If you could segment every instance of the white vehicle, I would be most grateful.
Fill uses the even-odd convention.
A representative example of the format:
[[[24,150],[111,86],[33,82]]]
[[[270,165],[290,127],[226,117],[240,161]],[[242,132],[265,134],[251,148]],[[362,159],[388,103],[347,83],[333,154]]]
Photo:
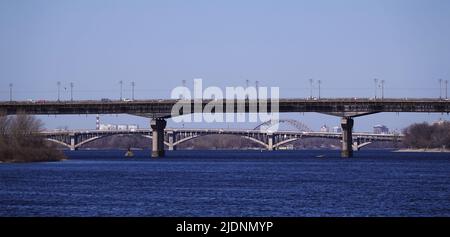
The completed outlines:
[[[134,101],[128,98],[124,98],[122,101],[127,102],[131,102]]]

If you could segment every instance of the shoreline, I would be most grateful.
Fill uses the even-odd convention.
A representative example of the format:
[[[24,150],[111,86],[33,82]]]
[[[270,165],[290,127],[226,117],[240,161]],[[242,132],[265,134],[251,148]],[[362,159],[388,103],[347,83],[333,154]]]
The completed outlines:
[[[429,149],[423,148],[419,149],[400,149],[392,151],[394,152],[416,152],[433,153],[450,153],[450,149],[434,148]]]

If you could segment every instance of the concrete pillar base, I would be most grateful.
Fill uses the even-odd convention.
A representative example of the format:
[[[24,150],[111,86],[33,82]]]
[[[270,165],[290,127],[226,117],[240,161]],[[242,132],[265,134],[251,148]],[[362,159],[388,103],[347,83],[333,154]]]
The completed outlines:
[[[165,156],[164,145],[164,129],[166,126],[166,121],[163,119],[157,118],[151,120],[152,136],[152,151],[151,156],[155,158],[157,157],[161,157]]]
[[[352,131],[354,122],[352,118],[350,117],[345,117],[341,119],[342,135],[342,146],[341,157],[346,158],[354,157],[353,156],[353,150]]]
[[[164,157],[165,156],[165,152],[164,150],[160,150],[158,151],[152,151],[151,156],[154,158],[160,157]]]

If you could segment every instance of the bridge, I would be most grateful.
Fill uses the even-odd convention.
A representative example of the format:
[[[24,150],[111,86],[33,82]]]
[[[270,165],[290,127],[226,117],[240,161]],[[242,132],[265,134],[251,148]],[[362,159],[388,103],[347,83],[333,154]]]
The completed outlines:
[[[227,129],[188,129],[170,128],[164,130],[164,144],[171,150],[175,150],[177,145],[195,138],[207,135],[235,135],[247,139],[256,143],[268,150],[275,150],[279,147],[303,138],[313,137],[318,138],[323,138],[342,139],[342,133],[303,131],[278,131],[274,132],[261,130]],[[152,129],[138,129],[136,130],[83,130],[61,131],[45,131],[41,133],[47,140],[65,146],[71,150],[75,150],[88,143],[102,138],[114,135],[138,135],[152,139]],[[404,135],[394,134],[353,133],[352,150],[357,150],[376,141],[401,141]]]
[[[152,157],[164,156],[164,150],[166,119],[170,117],[195,113],[199,107],[203,112],[205,108],[226,108],[226,113],[246,112],[245,113],[253,112],[256,107],[258,112],[261,107],[266,108],[268,112],[312,112],[321,113],[341,117],[342,134],[340,135],[342,140],[341,157],[353,157],[353,126],[355,117],[384,112],[411,112],[434,113],[450,113],[450,101],[441,99],[367,99],[343,98],[341,99],[323,99],[315,100],[307,99],[247,100],[174,100],[170,99],[127,101],[71,101],[59,102],[55,101],[39,102],[32,102],[16,101],[0,103],[0,114],[7,115],[22,113],[54,115],[59,114],[129,114],[147,117],[152,119],[150,123],[152,142]],[[277,143],[269,139],[266,144],[272,142],[272,146]],[[174,115],[171,110],[176,111]]]

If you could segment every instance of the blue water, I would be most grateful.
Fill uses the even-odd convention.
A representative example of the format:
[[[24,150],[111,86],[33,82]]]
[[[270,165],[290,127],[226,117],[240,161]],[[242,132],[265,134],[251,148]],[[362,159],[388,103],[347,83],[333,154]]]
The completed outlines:
[[[337,151],[277,151],[271,152],[249,151],[169,151],[166,158],[154,159],[149,158],[150,151],[137,151],[135,159],[123,158],[124,151],[67,151],[69,161],[20,164],[0,164],[0,216],[450,216],[450,154],[440,153],[395,153],[387,151],[359,151],[353,159],[341,159]]]

